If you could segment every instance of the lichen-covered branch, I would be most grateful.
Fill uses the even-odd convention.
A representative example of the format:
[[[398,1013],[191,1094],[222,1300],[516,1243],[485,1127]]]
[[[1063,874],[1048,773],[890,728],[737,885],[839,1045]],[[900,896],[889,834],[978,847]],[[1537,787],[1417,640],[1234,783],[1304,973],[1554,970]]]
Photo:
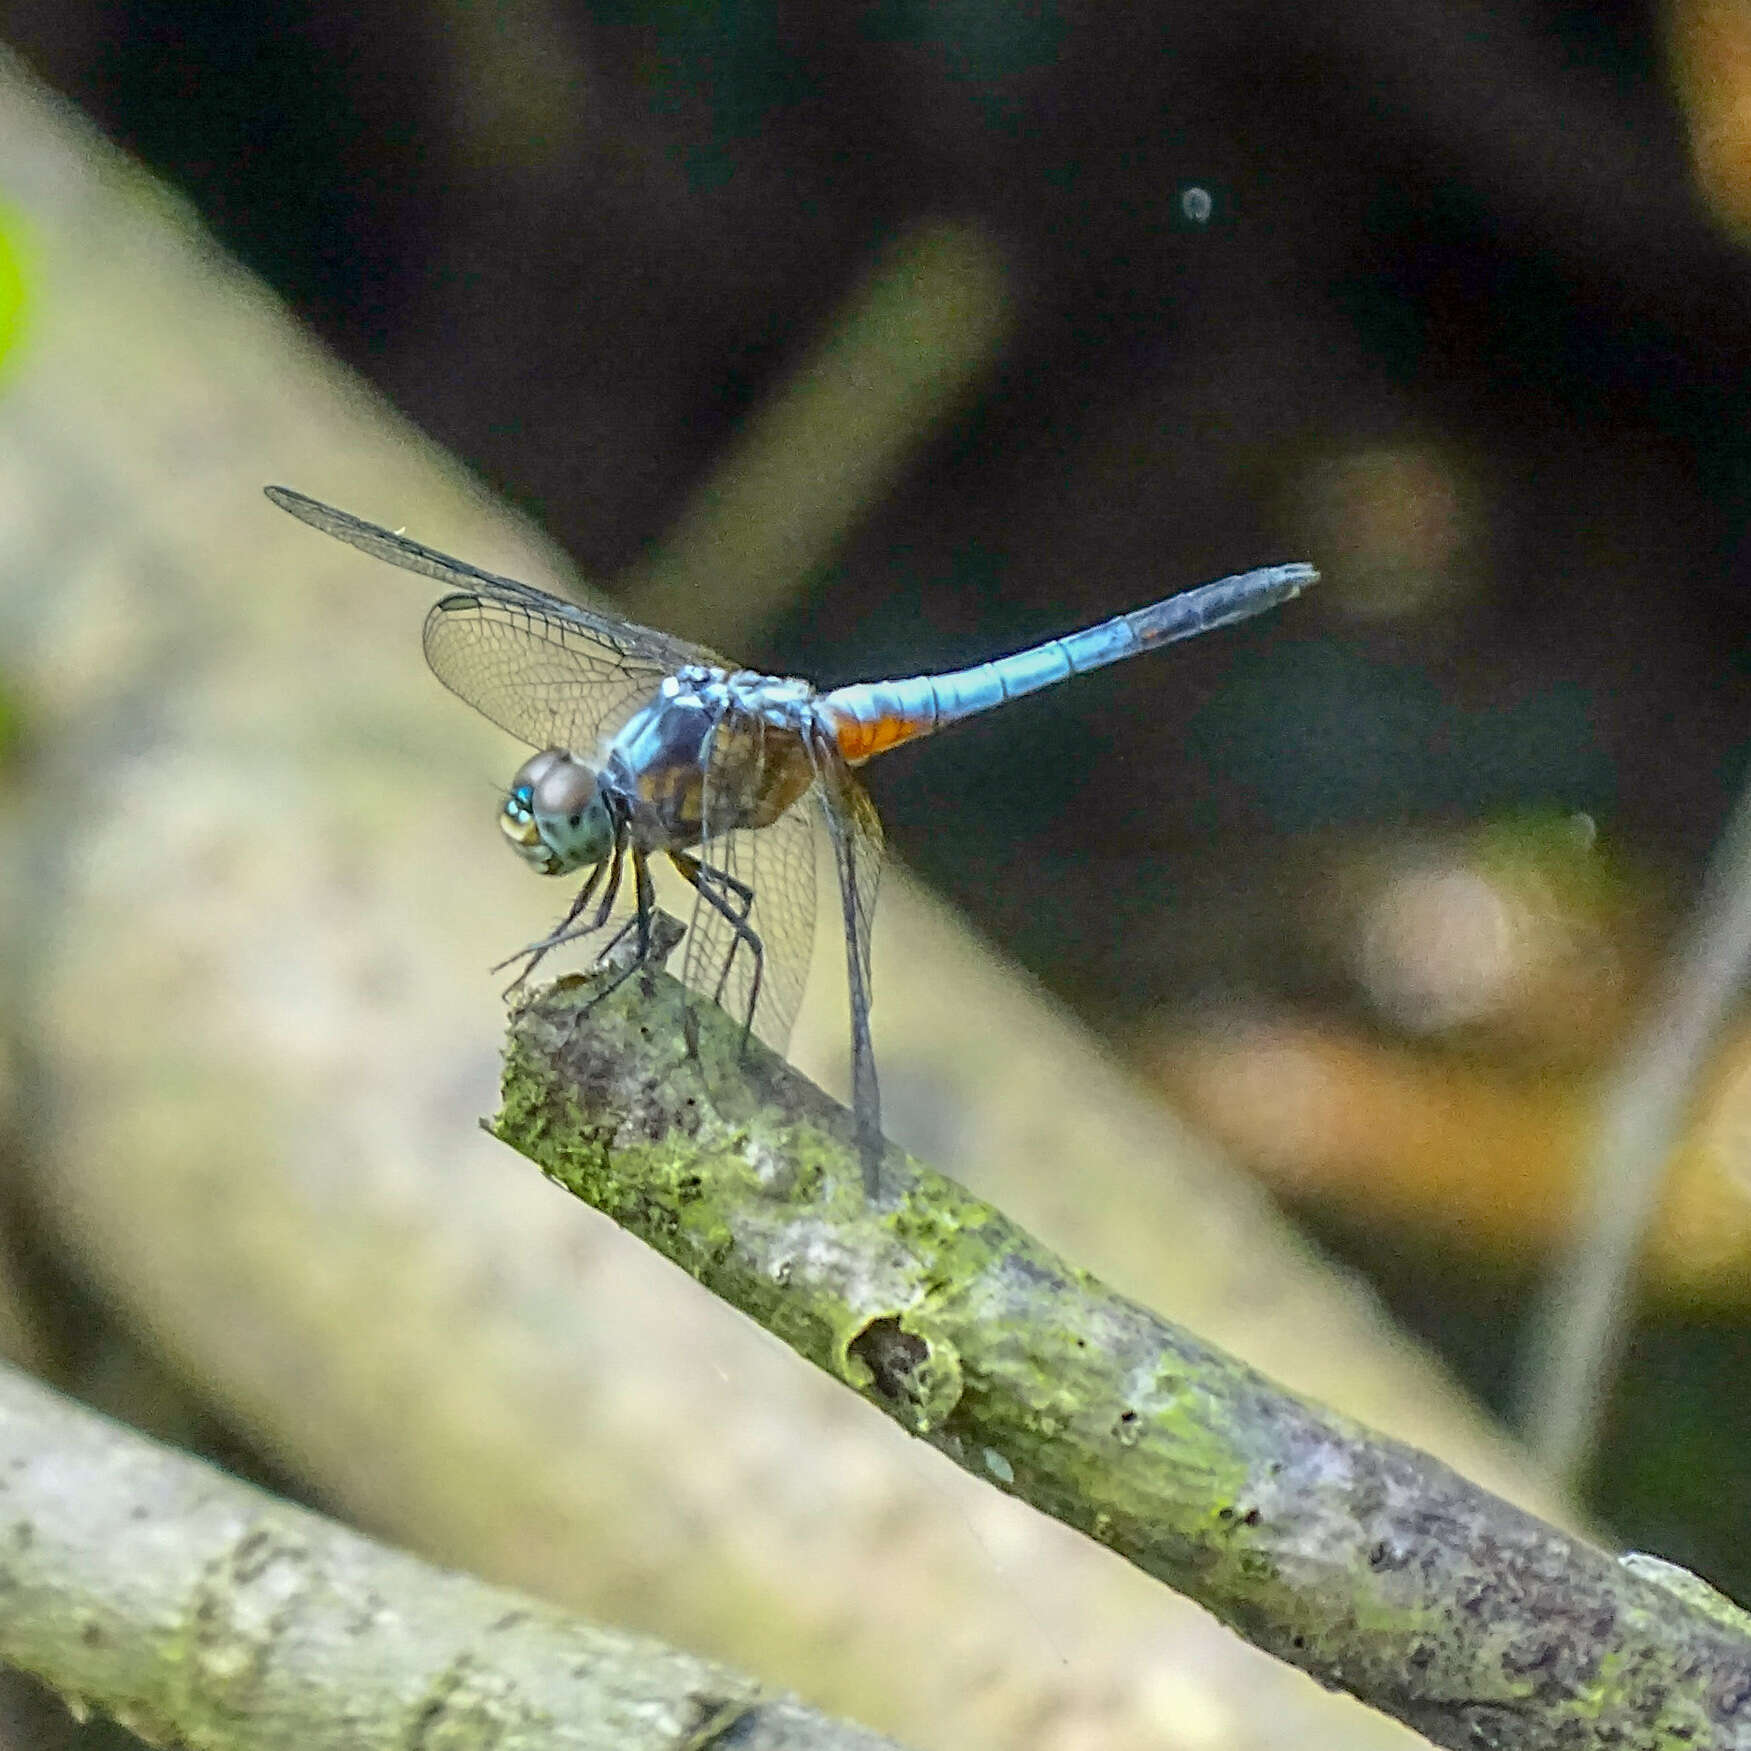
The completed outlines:
[[[697,1052],[685,1045],[677,986],[653,970],[599,1000],[591,979],[567,980],[538,994],[512,1021],[498,1134],[547,1172],[959,1464],[1093,1537],[1207,1607],[1253,1642],[1448,1746],[1509,1751],[1751,1746],[1751,1638],[1591,1547],[1473,1486],[1436,1461],[1294,1396],[1058,1258],[1002,1214],[912,1159],[890,1150],[880,1200],[866,1204],[850,1120],[838,1106],[705,1005],[694,1005]]]
[[[631,1635],[588,1625],[526,1597],[430,1566],[279,1501],[71,1403],[17,1371],[0,1366],[0,1660],[35,1674],[77,1708],[101,1708],[151,1743],[208,1751],[361,1751],[479,1745],[509,1751],[897,1751],[892,1741],[828,1719],[729,1670]]]

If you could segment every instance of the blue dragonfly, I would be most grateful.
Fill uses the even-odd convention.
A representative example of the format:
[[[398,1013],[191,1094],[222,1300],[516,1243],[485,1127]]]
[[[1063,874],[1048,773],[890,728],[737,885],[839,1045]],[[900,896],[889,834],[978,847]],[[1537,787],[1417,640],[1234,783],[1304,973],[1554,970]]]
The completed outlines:
[[[648,953],[655,902],[651,862],[663,858],[695,893],[683,959],[682,980],[782,1053],[806,980],[815,929],[817,829],[832,848],[849,983],[853,1103],[866,1192],[875,1198],[884,1146],[869,1017],[871,928],[883,855],[881,823],[854,769],[876,755],[1069,678],[1277,607],[1318,579],[1309,564],[1279,564],[1220,579],[1086,629],[968,669],[819,690],[806,681],[737,668],[707,649],[493,574],[280,485],[265,488],[271,502],[320,531],[445,587],[424,622],[424,653],[440,682],[534,751],[511,779],[498,822],[515,850],[542,875],[587,874],[555,930],[520,952],[519,984],[552,949],[609,928],[629,877],[633,911],[607,946],[633,938],[632,968]]]

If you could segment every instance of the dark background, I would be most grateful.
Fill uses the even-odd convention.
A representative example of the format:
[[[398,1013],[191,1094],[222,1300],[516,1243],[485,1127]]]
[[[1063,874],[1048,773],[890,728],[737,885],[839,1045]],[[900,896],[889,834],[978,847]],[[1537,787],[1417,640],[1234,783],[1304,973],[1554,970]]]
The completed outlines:
[[[736,657],[827,682],[969,662],[1236,567],[1307,556],[1329,576],[1309,601],[1171,661],[1123,666],[874,767],[870,780],[897,850],[1117,1040],[1220,1003],[1280,1004],[1387,1045],[1393,1028],[1334,961],[1319,900],[1331,873],[1394,844],[1461,844],[1480,826],[1589,817],[1597,854],[1642,894],[1624,961],[1651,958],[1686,905],[1745,766],[1751,282],[1728,188],[1699,186],[1689,142],[1699,103],[1665,48],[1690,7],[1374,0],[1311,5],[783,5],[106,4],[13,0],[0,29],[39,71],[195,203],[218,237],[277,287],[329,344],[610,583],[664,531],[722,444],[907,223],[944,215],[983,229],[1011,265],[1017,328],[993,375],[801,599]],[[1650,1312],[1622,1390],[1597,1496],[1618,1532],[1751,1593],[1751,1327],[1721,1312]],[[1479,1263],[1326,1219],[1328,1240],[1366,1260],[1394,1304],[1501,1404],[1537,1249]],[[1494,1070],[1523,1083],[1566,1054],[1544,1035],[1533,1052],[1482,1041]]]

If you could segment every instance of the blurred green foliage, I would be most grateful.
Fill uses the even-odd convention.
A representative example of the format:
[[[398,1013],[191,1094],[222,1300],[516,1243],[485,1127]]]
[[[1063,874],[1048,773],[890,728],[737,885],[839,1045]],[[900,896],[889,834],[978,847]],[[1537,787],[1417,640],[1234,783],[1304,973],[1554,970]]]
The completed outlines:
[[[27,302],[27,249],[22,236],[22,221],[4,202],[0,200],[0,373],[4,372],[24,333]]]

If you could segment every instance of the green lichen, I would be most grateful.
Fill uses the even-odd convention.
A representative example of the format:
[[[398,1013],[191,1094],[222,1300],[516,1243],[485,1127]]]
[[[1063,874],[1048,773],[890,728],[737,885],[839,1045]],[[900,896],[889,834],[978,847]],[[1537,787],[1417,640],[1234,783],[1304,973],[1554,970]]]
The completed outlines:
[[[1411,1451],[1290,1394],[1067,1264],[994,1209],[897,1151],[884,1160],[882,1197],[866,1202],[854,1130],[847,1115],[765,1053],[742,1055],[739,1033],[709,1009],[699,1017],[697,1056],[679,1052],[654,1022],[673,988],[647,974],[592,1010],[578,991],[538,1000],[514,1024],[498,1135],[957,1463],[1092,1537],[1201,1603],[1262,1647],[1404,1720],[1438,1744],[1523,1750],[1751,1742],[1751,1640]]]

